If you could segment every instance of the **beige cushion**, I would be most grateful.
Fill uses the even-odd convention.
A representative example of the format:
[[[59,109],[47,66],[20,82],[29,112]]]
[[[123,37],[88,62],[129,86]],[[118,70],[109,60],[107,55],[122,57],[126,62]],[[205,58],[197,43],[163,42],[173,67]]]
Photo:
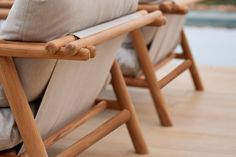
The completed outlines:
[[[137,6],[137,0],[101,0],[37,0],[16,0],[16,1],[7,18],[7,20],[4,24],[0,32],[0,38],[12,40],[37,41],[46,41],[60,37],[67,34],[81,30],[86,28],[115,18],[116,17],[129,13],[130,10],[134,10]]]

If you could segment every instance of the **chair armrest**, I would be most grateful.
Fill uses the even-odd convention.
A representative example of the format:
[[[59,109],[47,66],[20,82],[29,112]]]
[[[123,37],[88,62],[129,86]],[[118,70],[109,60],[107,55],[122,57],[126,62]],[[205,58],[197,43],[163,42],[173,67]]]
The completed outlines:
[[[143,4],[139,4],[138,9],[139,10],[148,10],[146,11],[151,12],[159,10],[166,14],[178,14],[183,15],[188,13],[188,9],[187,5],[182,3],[178,4],[173,1],[165,1],[159,4],[154,4],[150,3],[150,4],[147,3]]]
[[[100,27],[99,25],[80,32],[75,33],[46,43],[20,42],[0,40],[0,56],[20,57],[35,58],[57,59],[72,60],[87,60],[91,58],[95,57],[95,50],[96,52],[95,46],[129,32],[142,27],[146,25],[154,23],[157,24],[162,25],[165,19],[160,11],[156,11],[151,13],[147,13],[146,11],[140,11],[136,13],[140,16],[135,16],[131,19],[123,20],[124,17],[108,22],[109,23],[108,27],[103,27],[100,29],[93,29]],[[117,21],[123,21],[120,23]],[[90,33],[84,33],[88,31]],[[74,36],[78,34],[78,37]]]
[[[156,11],[151,13],[147,13],[146,11],[139,11],[140,16],[132,20],[130,20],[126,22],[119,23],[105,30],[99,31],[93,34],[91,34],[80,39],[66,44],[65,51],[66,54],[72,55],[77,54],[80,50],[82,48],[92,45],[96,46],[108,40],[110,40],[119,36],[135,30],[142,27],[150,24],[155,23],[155,25],[163,25],[164,22],[165,24],[165,18],[160,11]]]
[[[70,56],[66,55],[63,53],[64,49],[65,48],[63,48],[55,54],[51,54],[46,50],[45,49],[45,43],[40,43],[26,42],[22,42],[8,41],[0,40],[0,56],[16,57],[27,58],[35,58],[54,59],[73,60],[87,60],[91,58],[90,52],[86,52],[80,53],[74,56]]]

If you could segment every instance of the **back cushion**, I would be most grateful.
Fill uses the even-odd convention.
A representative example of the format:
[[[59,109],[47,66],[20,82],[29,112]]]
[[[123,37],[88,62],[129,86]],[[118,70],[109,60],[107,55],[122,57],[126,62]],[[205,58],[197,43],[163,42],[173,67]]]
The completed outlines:
[[[131,11],[135,10],[137,6],[138,0],[17,0],[13,6],[5,23],[4,23],[0,32],[0,38],[3,39],[15,40],[32,41],[48,41],[62,36],[70,33],[75,32],[94,25],[113,19],[122,15],[127,14]]]

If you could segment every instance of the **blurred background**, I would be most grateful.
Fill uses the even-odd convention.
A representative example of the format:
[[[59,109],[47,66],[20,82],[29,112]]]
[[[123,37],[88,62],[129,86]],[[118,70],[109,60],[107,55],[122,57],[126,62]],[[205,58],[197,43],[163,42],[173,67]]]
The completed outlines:
[[[191,10],[188,16],[186,23],[186,30],[190,44],[197,62],[202,65],[208,65],[224,67],[236,67],[236,0],[206,0],[201,2],[191,5]]]

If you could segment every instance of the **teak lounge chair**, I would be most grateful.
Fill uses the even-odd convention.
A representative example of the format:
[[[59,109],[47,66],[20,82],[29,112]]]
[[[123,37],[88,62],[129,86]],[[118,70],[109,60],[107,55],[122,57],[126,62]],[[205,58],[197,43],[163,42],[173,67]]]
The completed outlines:
[[[153,24],[158,25],[162,23],[163,17],[160,11],[149,13],[145,11],[141,11],[98,25],[83,30],[78,32],[73,35],[68,35],[45,43],[39,42],[30,42],[12,41],[0,40],[0,77],[3,88],[10,107],[23,141],[26,151],[22,148],[18,155],[14,154],[8,156],[35,157],[48,157],[46,149],[52,146],[54,143],[63,138],[91,118],[108,107],[108,103],[104,101],[99,102],[92,107],[97,96],[104,84],[109,71],[111,71],[112,77],[112,85],[115,91],[118,102],[121,108],[120,112],[84,137],[76,141],[57,156],[60,157],[68,157],[77,155],[121,125],[126,124],[131,138],[135,148],[136,153],[143,154],[149,153],[142,135],[135,112],[128,94],[122,74],[116,61],[114,61],[116,49],[120,46],[125,34],[132,31],[149,24]],[[35,119],[30,108],[29,102],[14,62],[15,58],[52,59],[58,60],[55,65]],[[97,70],[100,75],[98,77]]]
[[[158,115],[162,125],[165,126],[172,126],[172,121],[164,99],[161,93],[161,89],[186,70],[189,69],[195,86],[196,90],[201,91],[203,90],[203,86],[197,69],[196,64],[192,55],[183,27],[185,15],[188,11],[188,8],[184,5],[177,4],[173,2],[169,1],[165,1],[160,4],[150,4],[146,3],[138,5],[140,10],[146,10],[149,12],[160,10],[164,13],[167,18],[167,23],[162,27],[145,31],[144,30],[144,35],[148,37],[153,36],[151,42],[145,40],[151,40],[142,37],[142,31],[136,31],[131,33],[132,42],[135,50],[140,67],[140,71],[136,71],[130,75],[124,72],[127,68],[126,64],[131,61],[124,61],[121,63],[119,62],[120,58],[118,56],[118,61],[125,76],[126,85],[136,87],[147,88],[149,89]],[[155,72],[166,64],[173,59],[180,59],[184,61],[162,79],[158,80],[155,74]],[[180,45],[183,51],[182,53],[173,52],[178,44]],[[121,65],[124,64],[125,66]]]

